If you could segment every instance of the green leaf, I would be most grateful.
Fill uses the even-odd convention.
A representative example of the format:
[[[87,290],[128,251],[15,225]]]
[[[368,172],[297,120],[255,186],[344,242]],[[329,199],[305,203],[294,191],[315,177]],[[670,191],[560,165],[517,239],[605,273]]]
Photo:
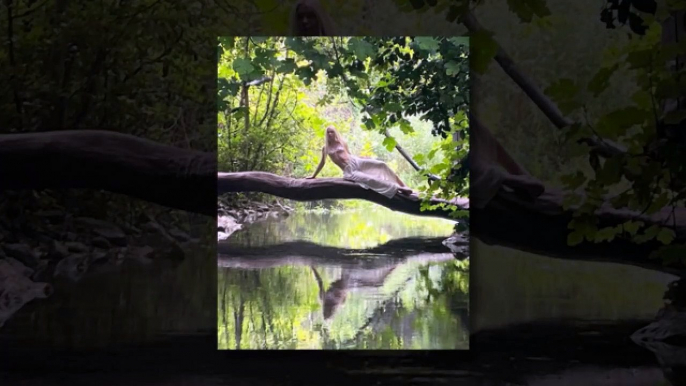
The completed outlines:
[[[409,134],[413,132],[414,132],[414,128],[411,126],[410,122],[403,118],[399,121],[399,125],[401,130],[404,134]]]
[[[232,66],[233,70],[237,72],[242,79],[247,75],[251,73],[255,70],[255,67],[252,65],[250,60],[246,58],[238,58],[234,60],[234,61]]]
[[[643,110],[647,110],[652,108],[652,99],[651,95],[648,91],[644,90],[639,90],[632,95],[631,99],[637,106],[639,108]]]
[[[621,234],[622,230],[621,226],[616,227],[608,227],[598,230],[594,237],[595,242],[611,241],[619,234]]]
[[[653,49],[645,49],[643,50],[638,50],[629,52],[626,59],[630,69],[636,69],[650,67],[653,56]]]
[[[317,52],[316,52],[307,57],[312,61],[312,65],[313,65],[315,69],[322,69],[326,70],[330,68],[331,66],[329,60],[327,56]]]
[[[236,38],[234,36],[230,36],[228,37],[221,37],[219,38],[219,42],[223,48],[225,50],[229,50],[233,48],[234,47]]]
[[[304,67],[299,67],[295,72],[295,73],[303,82],[306,86],[310,85],[314,79],[316,75],[313,69],[314,68],[308,67],[310,66],[306,66]]]
[[[630,106],[612,112],[600,118],[596,126],[596,130],[601,136],[615,138],[624,134],[626,130],[635,125],[643,124],[650,116],[649,112],[634,106]]]
[[[567,245],[570,246],[574,246],[578,245],[583,241],[584,237],[583,233],[580,232],[575,230],[567,235]]]
[[[434,165],[433,165],[430,170],[431,173],[434,174],[439,175],[446,170],[448,170],[450,167],[451,166],[445,163],[439,163]]]
[[[575,190],[588,180],[581,170],[577,172],[563,176],[560,179],[567,189],[571,190]]]
[[[287,59],[282,61],[281,61],[278,67],[277,68],[277,72],[283,74],[293,73],[298,67],[294,59],[290,58]]]
[[[461,68],[461,64],[457,62],[453,61],[449,61],[445,63],[446,73],[446,75],[451,76],[457,75],[460,72]]]
[[[619,68],[619,64],[616,64],[610,67],[604,67],[599,70],[594,76],[588,84],[587,89],[596,97],[609,87],[610,82],[610,78],[615,71]]]
[[[390,137],[386,137],[383,141],[383,146],[385,146],[388,151],[393,151],[396,145],[396,142],[394,138]]]
[[[551,15],[551,13],[546,4],[545,0],[506,0],[510,10],[518,16],[522,22],[529,23],[533,20],[533,16],[543,17]]]
[[[575,82],[571,79],[563,78],[551,83],[543,92],[555,101],[563,114],[568,114],[577,109],[580,105],[575,100],[575,99],[579,92],[579,88]]]
[[[623,163],[621,158],[617,157],[613,157],[606,160],[603,165],[596,174],[596,179],[606,185],[610,185],[618,183],[621,179],[623,175]]]
[[[498,44],[492,37],[493,33],[485,30],[479,30],[470,35],[471,39],[470,43],[471,49],[471,61],[474,70],[478,73],[484,73],[488,68],[492,60],[495,56],[499,48]]]
[[[420,49],[431,52],[436,52],[439,48],[439,41],[432,37],[416,37],[415,36],[414,41]]]
[[[438,149],[435,148],[433,149],[428,153],[427,157],[430,161],[431,160],[435,157],[435,155]]]
[[[629,221],[623,224],[624,231],[628,233],[632,236],[635,236],[640,228],[645,224],[641,221]]]
[[[642,244],[649,241],[654,239],[660,231],[660,227],[657,225],[652,225],[646,229],[643,234],[638,235],[634,237],[634,241],[638,244]]]
[[[674,231],[672,229],[668,228],[661,228],[656,237],[656,239],[665,245],[669,244],[675,239],[676,235]]]
[[[363,61],[368,58],[373,58],[376,54],[376,48],[372,45],[366,41],[360,38],[351,38],[348,42],[348,48],[356,55],[359,60]]]
[[[385,109],[389,112],[400,112],[402,111],[402,107],[399,103],[395,102],[390,102],[385,105]]]

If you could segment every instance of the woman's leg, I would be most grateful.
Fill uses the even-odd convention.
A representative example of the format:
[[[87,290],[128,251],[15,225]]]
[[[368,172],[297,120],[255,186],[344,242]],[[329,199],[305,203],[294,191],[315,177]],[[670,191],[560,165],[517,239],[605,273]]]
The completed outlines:
[[[381,177],[385,180],[392,181],[398,184],[400,187],[399,191],[406,193],[412,193],[412,191],[386,163],[380,160],[367,158],[363,162],[369,167],[377,170],[381,173],[370,173],[372,174],[376,174]]]

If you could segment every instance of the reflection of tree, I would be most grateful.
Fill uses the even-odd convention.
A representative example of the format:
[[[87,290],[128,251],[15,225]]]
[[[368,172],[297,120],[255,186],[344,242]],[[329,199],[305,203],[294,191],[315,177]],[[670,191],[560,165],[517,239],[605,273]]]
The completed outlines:
[[[466,327],[457,323],[459,318],[451,306],[461,303],[450,298],[467,287],[456,284],[454,292],[444,288],[446,296],[426,297],[426,285],[408,286],[412,282],[421,283],[428,270],[424,272],[420,267],[434,264],[440,274],[439,281],[449,279],[453,272],[468,270],[468,261],[456,261],[450,253],[436,254],[424,253],[403,257],[392,257],[380,255],[348,256],[357,263],[345,264],[340,260],[327,261],[322,258],[316,264],[295,266],[286,259],[280,262],[275,258],[270,258],[270,269],[248,270],[232,268],[220,270],[220,296],[230,300],[222,299],[221,312],[235,317],[219,318],[225,325],[220,328],[220,348],[234,348],[241,336],[240,348],[430,348],[439,343],[466,347],[468,331],[448,333],[449,340],[443,341],[444,336],[435,333],[436,325],[449,325],[455,328]],[[224,258],[224,263],[240,258]],[[242,331],[242,336],[234,333],[229,336],[229,332]],[[258,280],[246,280],[245,275]],[[242,321],[234,315],[243,315]],[[468,295],[457,295],[463,299]],[[433,319],[421,322],[424,318]],[[324,249],[328,251],[341,249]]]
[[[407,215],[376,207],[358,211],[351,211],[343,213],[325,213],[295,212],[285,221],[268,220],[257,224],[253,224],[233,234],[230,243],[243,246],[276,244],[294,240],[307,240],[322,245],[335,246],[351,248],[365,248],[375,246],[393,239],[412,237],[447,237],[454,224],[448,221]]]

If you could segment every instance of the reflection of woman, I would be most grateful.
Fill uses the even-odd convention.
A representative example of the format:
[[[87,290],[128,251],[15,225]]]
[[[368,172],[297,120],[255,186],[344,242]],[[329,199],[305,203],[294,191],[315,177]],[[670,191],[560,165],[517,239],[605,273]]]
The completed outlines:
[[[323,280],[315,268],[311,266],[310,267],[316,279],[319,290],[319,298],[322,303],[322,309],[324,320],[330,319],[347,299],[348,292],[356,288],[371,287],[381,287],[384,283],[387,276],[396,269],[397,265],[386,267],[368,272],[365,276],[365,273],[352,274],[344,271],[341,278],[331,283],[328,289],[324,290]]]
[[[347,275],[345,275],[340,279],[332,283],[328,290],[324,290],[323,280],[315,268],[311,266],[311,269],[316,279],[319,290],[319,298],[323,305],[322,304],[323,315],[324,319],[329,319],[345,301],[347,298]]]
[[[541,195],[545,189],[542,183],[531,176],[523,167],[518,164],[497,140],[487,128],[480,124],[477,120],[473,119],[470,123],[473,129],[470,133],[471,146],[469,157],[469,164],[471,176],[470,185],[470,205],[477,208],[482,208],[493,199],[502,187],[508,187],[517,192],[522,193],[531,198],[535,198]]]
[[[378,160],[367,158],[358,157],[351,154],[346,143],[340,134],[332,125],[326,128],[326,140],[325,145],[322,149],[322,158],[314,174],[309,179],[315,178],[324,166],[326,161],[327,155],[341,170],[342,168],[345,179],[356,183],[366,189],[370,189],[389,198],[394,197],[396,193],[410,195],[414,192],[405,185],[401,179],[383,162]]]
[[[291,36],[333,36],[335,35],[332,21],[321,5],[318,0],[298,0],[291,12],[290,23]]]

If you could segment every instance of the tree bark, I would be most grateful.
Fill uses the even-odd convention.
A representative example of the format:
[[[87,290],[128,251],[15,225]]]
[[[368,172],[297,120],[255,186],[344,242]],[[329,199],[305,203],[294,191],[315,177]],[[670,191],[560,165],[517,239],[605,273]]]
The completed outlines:
[[[678,275],[682,273],[683,269],[664,266],[660,261],[650,258],[651,253],[658,249],[662,244],[656,241],[639,244],[623,238],[616,238],[610,242],[597,243],[585,241],[575,246],[568,246],[567,236],[570,232],[568,226],[574,215],[576,208],[564,209],[562,205],[564,194],[558,191],[548,191],[533,202],[525,201],[513,193],[502,191],[483,209],[471,208],[470,213],[470,234],[487,244],[503,246],[551,257],[587,261],[610,262],[632,265]],[[655,224],[674,224],[676,235],[674,244],[686,242],[686,208],[678,208],[672,213],[672,207],[665,208],[652,215],[642,215],[627,209],[614,209],[608,203],[597,211],[598,227],[615,226],[630,220],[643,222],[648,226]]]
[[[218,173],[218,194],[233,192],[259,192],[299,201],[309,201],[329,199],[361,199],[373,202],[393,210],[415,215],[437,217],[454,220],[450,216],[452,212],[450,209],[439,208],[421,211],[421,201],[415,197],[409,197],[398,194],[390,199],[375,192],[364,188],[352,182],[339,178],[295,179],[264,172],[239,172],[235,173]],[[450,201],[438,199],[431,199],[432,204],[457,204],[456,200]]]
[[[166,206],[203,214],[214,217],[217,213],[216,198],[216,154],[176,148],[133,136],[108,131],[84,130],[0,135],[0,191],[20,189],[66,189],[75,188],[98,189],[124,194]]]

